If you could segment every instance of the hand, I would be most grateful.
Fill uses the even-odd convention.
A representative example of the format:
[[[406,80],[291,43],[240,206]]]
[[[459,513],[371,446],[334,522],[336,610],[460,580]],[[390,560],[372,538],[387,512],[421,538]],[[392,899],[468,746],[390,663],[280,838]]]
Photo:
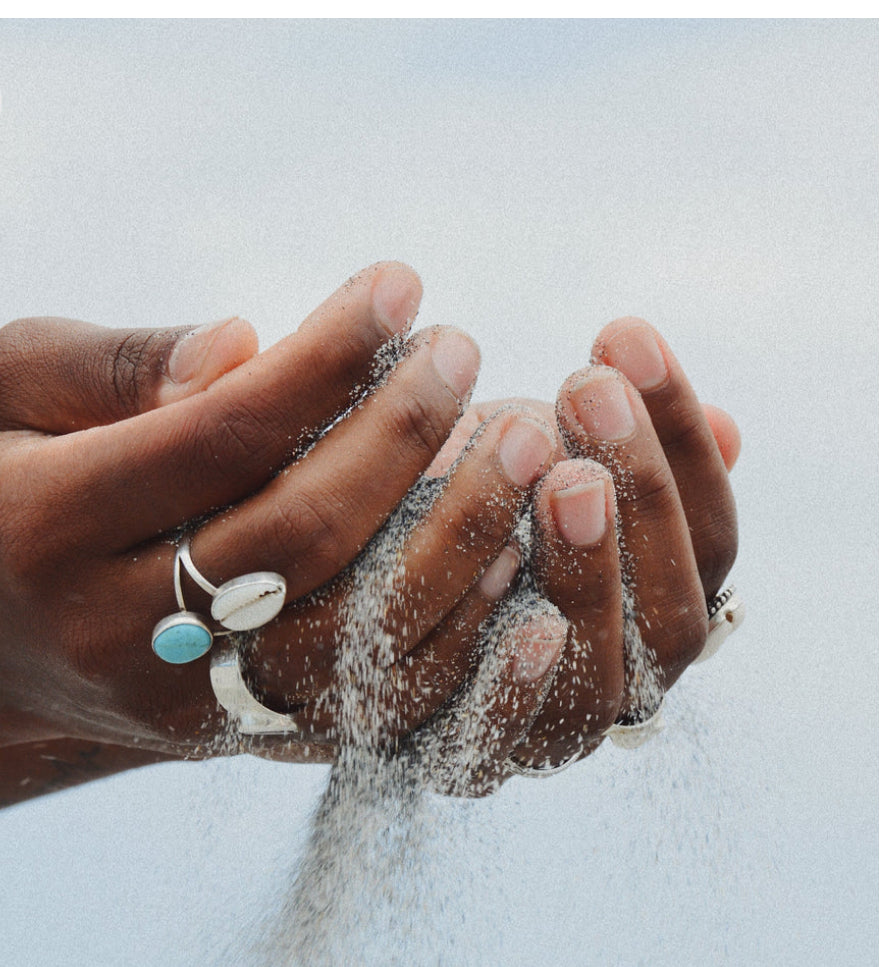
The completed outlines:
[[[707,602],[721,589],[738,551],[736,512],[727,474],[740,449],[737,428],[721,410],[704,411],[670,348],[645,321],[623,318],[603,329],[593,349],[594,367],[577,372],[566,381],[557,400],[559,426],[573,459],[557,464],[539,488],[534,505],[542,537],[534,564],[545,592],[571,623],[572,631],[546,702],[517,751],[517,761],[536,766],[560,763],[575,753],[589,754],[603,739],[605,731],[614,722],[646,717],[702,649],[708,633]]]
[[[294,602],[323,585],[353,559],[432,459],[452,428],[475,379],[479,356],[468,338],[452,330],[427,330],[410,341],[405,358],[379,387],[373,384],[378,352],[406,329],[420,298],[419,282],[406,267],[377,266],[353,279],[310,317],[297,333],[256,357],[253,334],[240,322],[177,343],[175,333],[116,333],[72,323],[30,320],[0,331],[0,466],[5,491],[0,528],[0,597],[6,620],[0,639],[1,744],[52,743],[70,753],[72,740],[174,757],[211,754],[225,723],[210,690],[206,659],[183,666],[164,665],[149,650],[150,630],[158,618],[177,610],[172,589],[173,548],[164,534],[226,506],[199,529],[192,542],[194,559],[211,581],[258,569],[283,572]],[[404,654],[406,673],[423,682],[448,669],[447,656],[468,668],[469,629],[505,590],[510,557],[495,565],[532,484],[547,466],[551,443],[544,429],[522,415],[509,413],[492,422],[406,550],[421,615],[407,644],[427,643],[424,652]],[[320,663],[311,661],[310,681],[297,678],[297,663],[330,641],[341,596],[332,584],[327,609],[308,613],[300,600],[265,630],[255,685],[275,662],[289,675],[284,689],[272,674],[264,689],[309,699]],[[452,578],[439,594],[422,593],[441,556]],[[469,533],[469,553],[456,556],[438,549]],[[353,402],[353,384],[370,388],[362,403],[334,422]],[[498,500],[500,510],[485,522],[486,500]],[[297,460],[291,460],[332,424],[330,431]],[[199,611],[196,589],[188,587],[188,605]],[[293,745],[286,753],[295,760],[305,753]]]
[[[597,748],[610,724],[647,716],[704,645],[708,626],[706,603],[722,587],[737,552],[736,513],[727,475],[737,458],[741,441],[734,421],[720,408],[700,405],[669,347],[652,328],[640,320],[623,318],[605,328],[594,346],[594,367],[574,374],[562,387],[556,408],[540,401],[517,400],[548,420],[558,409],[559,438],[555,466],[539,485],[534,501],[536,550],[532,563],[543,591],[568,619],[567,626],[527,616],[519,635],[534,642],[538,669],[558,663],[547,679],[550,691],[540,709],[515,691],[498,690],[492,719],[484,725],[484,759],[475,767],[470,792],[488,793],[510,775],[506,760],[512,749],[517,762],[533,767],[551,767]],[[476,426],[505,401],[470,407],[433,463],[431,472],[442,473]]]

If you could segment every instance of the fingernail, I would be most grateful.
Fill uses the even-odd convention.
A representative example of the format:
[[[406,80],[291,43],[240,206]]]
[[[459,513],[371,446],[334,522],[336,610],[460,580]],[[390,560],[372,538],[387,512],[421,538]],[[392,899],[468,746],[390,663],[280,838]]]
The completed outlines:
[[[432,360],[437,373],[458,401],[462,401],[468,396],[477,378],[480,359],[478,348],[472,339],[457,330],[446,330],[438,335],[432,345]]]
[[[606,344],[604,353],[607,363],[617,369],[640,391],[648,391],[662,387],[670,379],[667,365],[651,327],[640,325],[621,330]]]
[[[571,395],[571,400],[576,416],[586,431],[592,436],[600,440],[615,441],[626,439],[635,432],[635,420],[625,387],[615,375],[589,376],[574,386]]]
[[[392,336],[402,332],[410,327],[417,315],[422,296],[422,288],[416,276],[405,268],[389,267],[382,270],[374,281],[372,289],[372,307],[376,319]]]
[[[514,548],[506,547],[490,566],[486,569],[479,582],[478,587],[485,596],[493,601],[500,600],[509,588],[518,570],[521,559],[519,554]]]
[[[530,684],[543,678],[561,653],[567,633],[567,627],[562,619],[550,616],[546,618],[536,619],[521,637],[511,664],[511,673],[514,681],[518,684]]]
[[[550,436],[539,424],[527,419],[517,419],[506,431],[498,446],[498,456],[502,469],[511,482],[520,487],[528,486],[539,478],[552,452],[554,444]]]
[[[606,489],[604,480],[600,479],[569,487],[555,492],[551,498],[552,511],[559,531],[563,538],[573,545],[579,547],[590,546],[602,540],[607,528],[606,503]]]
[[[211,353],[212,347],[218,337],[227,327],[248,326],[242,319],[234,318],[219,322],[204,325],[187,333],[178,341],[169,358],[166,367],[168,378],[174,383],[180,385],[192,381],[211,361]]]

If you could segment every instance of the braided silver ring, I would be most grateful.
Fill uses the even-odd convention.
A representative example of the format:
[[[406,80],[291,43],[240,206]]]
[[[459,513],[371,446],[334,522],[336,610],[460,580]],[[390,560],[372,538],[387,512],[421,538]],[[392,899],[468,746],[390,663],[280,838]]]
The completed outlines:
[[[738,628],[745,618],[746,606],[742,599],[736,594],[734,586],[730,585],[718,594],[708,605],[709,631],[704,647],[700,654],[695,660],[695,664],[708,660],[716,654],[727,637]]]

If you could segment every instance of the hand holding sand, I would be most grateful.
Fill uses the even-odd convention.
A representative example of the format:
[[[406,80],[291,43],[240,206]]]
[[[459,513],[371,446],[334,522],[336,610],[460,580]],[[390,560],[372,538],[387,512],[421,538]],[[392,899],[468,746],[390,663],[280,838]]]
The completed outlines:
[[[668,345],[645,321],[630,318],[611,323],[600,334],[592,351],[594,365],[567,378],[555,405],[530,400],[500,401],[470,407],[432,466],[433,473],[443,473],[480,422],[509,402],[531,407],[542,418],[559,421],[558,462],[541,482],[535,495],[532,569],[538,588],[567,619],[542,703],[531,710],[512,687],[501,687],[493,704],[494,727],[486,730],[487,753],[472,782],[473,791],[489,791],[518,768],[549,770],[595,750],[613,724],[645,721],[661,704],[664,693],[702,650],[709,628],[707,605],[722,587],[737,551],[736,509],[727,476],[739,453],[740,435],[731,417],[715,407],[701,405]],[[518,632],[543,641],[542,628],[530,623]],[[510,758],[503,754],[520,728],[522,732]]]
[[[62,320],[24,320],[0,331],[0,473],[3,481],[0,592],[5,620],[0,645],[2,693],[3,800],[8,802],[142,762],[236,750],[236,740],[218,746],[228,723],[210,688],[206,658],[182,665],[167,665],[150,651],[151,629],[161,616],[175,612],[173,538],[185,529],[192,533],[192,557],[216,584],[233,575],[269,569],[286,577],[289,602],[304,600],[353,560],[433,458],[461,413],[476,375],[478,354],[469,337],[452,330],[426,330],[411,340],[394,372],[388,372],[421,299],[420,280],[403,265],[375,265],[346,284],[307,319],[295,334],[258,356],[252,329],[238,320],[183,339],[180,331],[113,331]],[[429,606],[421,636],[449,612],[501,550],[531,485],[548,464],[551,440],[534,420],[501,419],[450,489],[455,512],[437,516],[424,530],[428,551],[417,565],[418,586],[432,587],[433,552],[459,529],[474,536],[467,561],[451,561],[450,606]],[[296,642],[301,610],[286,608],[268,632],[267,661],[273,658],[272,635]],[[306,737],[286,745],[287,758],[322,759],[331,754]],[[433,652],[409,660],[413,675],[430,680],[441,662]],[[487,605],[481,589],[461,605],[467,625],[478,623]],[[449,634],[436,641],[452,655],[469,650],[471,638]],[[506,566],[485,583],[488,602],[505,590]],[[499,495],[501,512],[485,526],[485,497]],[[199,588],[185,584],[189,607],[207,610]],[[495,477],[469,500],[487,463]],[[313,636],[314,652],[331,641]]]

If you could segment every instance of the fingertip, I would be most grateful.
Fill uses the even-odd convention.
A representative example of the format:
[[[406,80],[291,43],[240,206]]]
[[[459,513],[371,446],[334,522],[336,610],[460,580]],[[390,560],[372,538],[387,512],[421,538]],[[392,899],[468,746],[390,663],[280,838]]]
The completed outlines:
[[[608,347],[614,338],[630,328],[646,327],[657,333],[644,318],[636,316],[623,316],[609,322],[601,329],[594,342],[591,353],[591,362],[597,364],[607,364]]]
[[[235,316],[219,331],[211,347],[210,353],[203,370],[203,374],[207,381],[206,385],[255,356],[259,348],[259,338],[254,328],[248,321]]]
[[[608,532],[614,520],[616,503],[613,480],[608,470],[593,460],[574,460],[559,462],[543,480],[535,501],[535,513],[542,528],[573,547],[582,548],[599,544]]]
[[[411,267],[400,262],[379,262],[369,270],[373,273],[371,287],[372,308],[377,322],[391,335],[399,334],[410,328],[417,316],[423,293],[423,287],[420,277]]]
[[[556,444],[554,431],[544,423],[537,419],[531,414],[526,412],[516,416],[504,432],[498,447],[498,459],[507,478],[517,487],[528,487],[540,478],[552,459]]]
[[[249,322],[237,317],[200,327],[182,335],[170,353],[166,366],[166,376],[157,389],[157,405],[165,405],[183,399],[205,389],[223,375],[252,358],[258,352],[258,336]]]
[[[515,650],[511,663],[511,674],[514,682],[518,685],[531,685],[541,681],[558,661],[566,644],[569,626],[567,620],[560,613],[550,613],[529,618],[515,633]]]
[[[703,404],[702,408],[728,472],[732,470],[739,456],[741,449],[741,435],[735,420],[725,410],[710,404]]]

